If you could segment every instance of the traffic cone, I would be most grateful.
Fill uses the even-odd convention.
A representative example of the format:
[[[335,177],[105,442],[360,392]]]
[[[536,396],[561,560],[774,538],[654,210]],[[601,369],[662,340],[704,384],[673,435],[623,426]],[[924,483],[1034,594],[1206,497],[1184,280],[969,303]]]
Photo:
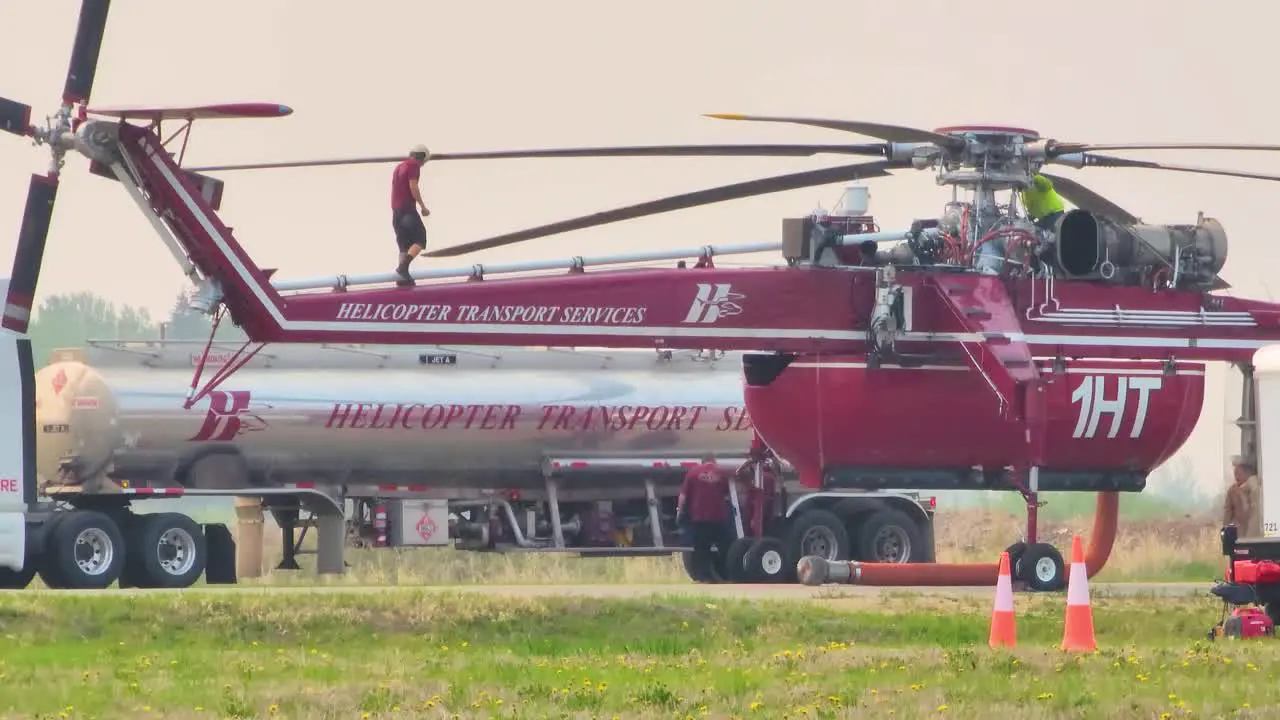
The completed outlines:
[[[989,647],[994,648],[1002,646],[1012,648],[1016,646],[1016,637],[1014,607],[1009,558],[1008,552],[1003,552],[1000,560],[994,606],[992,613],[989,640]]]
[[[1087,572],[1081,538],[1075,534],[1072,541],[1072,558],[1068,583],[1067,602],[1062,649],[1066,651],[1081,652],[1091,652],[1097,649],[1090,603]]]

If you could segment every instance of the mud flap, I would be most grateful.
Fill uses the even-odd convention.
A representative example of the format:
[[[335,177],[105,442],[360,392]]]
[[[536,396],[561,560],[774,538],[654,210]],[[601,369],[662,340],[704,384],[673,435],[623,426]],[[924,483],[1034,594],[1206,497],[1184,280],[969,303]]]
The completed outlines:
[[[35,500],[35,413],[34,370],[30,339],[5,332],[0,334],[0,567],[20,571],[24,568],[27,540],[26,507]]]
[[[206,541],[207,558],[205,572],[205,580],[208,585],[225,584],[237,584],[236,565],[236,542],[232,534],[225,524],[221,523],[203,525]]]

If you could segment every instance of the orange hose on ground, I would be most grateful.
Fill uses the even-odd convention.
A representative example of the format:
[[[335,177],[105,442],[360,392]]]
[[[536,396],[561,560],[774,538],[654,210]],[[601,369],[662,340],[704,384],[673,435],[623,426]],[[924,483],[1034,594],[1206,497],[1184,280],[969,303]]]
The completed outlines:
[[[982,563],[960,564],[932,563],[901,564],[895,563],[833,562],[814,556],[801,558],[797,566],[797,574],[801,583],[808,585],[820,585],[829,583],[892,587],[927,587],[994,586],[999,570],[998,563]],[[1115,492],[1098,493],[1091,537],[1085,555],[1086,574],[1091,578],[1105,566],[1114,544],[1118,522],[1119,493]]]
[[[1110,492],[1098,493],[1094,520],[1090,539],[1085,551],[1085,562],[1088,578],[1092,578],[1106,566],[1117,535],[1118,525],[1119,492]]]

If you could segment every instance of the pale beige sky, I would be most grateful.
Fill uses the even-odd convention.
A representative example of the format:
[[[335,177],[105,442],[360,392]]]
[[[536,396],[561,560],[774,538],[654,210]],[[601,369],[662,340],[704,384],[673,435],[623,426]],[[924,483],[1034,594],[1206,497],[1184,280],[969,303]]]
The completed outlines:
[[[1271,48],[1280,5],[1254,1],[1245,14],[1203,2],[1131,3],[1085,0],[1048,8],[1023,1],[943,2],[660,0],[628,5],[587,0],[500,1],[382,0],[362,5],[276,0],[223,0],[215,4],[117,0],[113,5],[93,96],[95,106],[259,100],[289,104],[296,114],[284,120],[203,122],[194,132],[189,164],[399,153],[418,141],[440,151],[603,144],[866,141],[834,131],[707,120],[700,113],[733,112],[861,119],[926,127],[982,122],[1020,125],[1070,141],[1204,140],[1277,142]],[[431,245],[439,246],[698,187],[844,162],[841,158],[802,159],[530,160],[431,164],[425,176]],[[260,265],[282,268],[278,278],[389,270],[395,261],[386,208],[389,167],[265,171],[229,175],[223,215]],[[38,295],[86,289],[163,314],[183,282],[179,271],[120,187],[84,173],[85,160],[73,157],[63,180]],[[1199,209],[1222,220],[1233,242],[1224,273],[1242,294],[1266,298],[1269,266],[1280,183],[1101,169],[1065,171],[1152,222],[1191,222]],[[634,221],[478,254],[476,261],[501,261],[775,239],[781,219],[836,201],[838,185],[773,195]],[[9,3],[0,26],[0,94],[52,112],[60,95],[80,2]],[[0,144],[0,257],[11,257],[29,171],[43,171],[46,155],[7,135]],[[885,229],[936,214],[947,195],[921,172],[873,182],[873,209]],[[1215,369],[1200,426],[1186,448],[1205,487],[1218,486],[1224,475],[1223,436],[1226,370]],[[1280,172],[1280,157],[1205,152],[1147,154],[1170,161]],[[425,260],[445,268],[468,259]]]

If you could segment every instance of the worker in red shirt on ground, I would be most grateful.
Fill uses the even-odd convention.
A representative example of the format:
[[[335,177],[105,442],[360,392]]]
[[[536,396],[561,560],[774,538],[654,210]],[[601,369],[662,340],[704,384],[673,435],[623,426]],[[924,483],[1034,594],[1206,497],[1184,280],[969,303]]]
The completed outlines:
[[[728,500],[730,473],[716,464],[714,453],[707,453],[700,464],[689,471],[684,479],[677,501],[677,519],[688,519],[691,530],[693,551],[692,565],[699,579],[710,580],[714,577],[712,573],[712,549],[714,545],[722,551],[726,549],[726,523],[729,518]]]
[[[408,158],[398,164],[393,172],[391,198],[393,214],[393,226],[399,251],[399,262],[395,271],[400,277],[396,284],[400,286],[410,286],[415,283],[408,273],[409,263],[424,249],[426,241],[426,230],[422,218],[431,214],[422,199],[419,183],[421,166],[430,158],[430,152],[423,144],[411,148]]]

